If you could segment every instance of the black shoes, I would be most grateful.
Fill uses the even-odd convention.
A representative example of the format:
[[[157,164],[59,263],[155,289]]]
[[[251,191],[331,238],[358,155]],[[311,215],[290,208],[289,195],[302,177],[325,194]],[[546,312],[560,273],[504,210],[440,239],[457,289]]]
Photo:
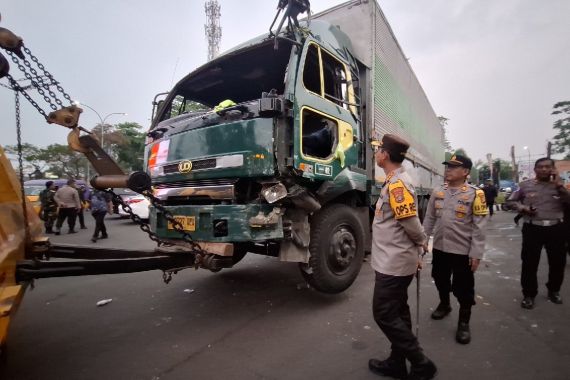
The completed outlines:
[[[385,376],[394,378],[399,379],[407,379],[408,374],[404,357],[400,360],[390,357],[383,361],[375,359],[369,359],[369,369],[374,373],[381,376]]]
[[[525,309],[529,309],[529,310],[534,308],[534,297],[524,297],[524,298],[521,303],[521,307]]]
[[[108,235],[106,234],[103,235],[99,238],[103,239],[107,239],[108,237]]]
[[[469,323],[460,321],[459,323],[458,321],[458,326],[456,334],[456,341],[461,344],[469,344],[471,340],[471,336],[470,332]]]
[[[70,234],[76,233],[78,232],[73,229],[71,229],[67,232]]]
[[[97,242],[97,237],[92,237],[91,240],[93,243]]]
[[[563,302],[559,292],[550,292],[549,290],[548,295],[548,297],[551,302],[555,304],[562,304]]]
[[[449,304],[441,303],[440,301],[440,303],[431,315],[431,318],[435,320],[440,320],[442,319],[449,314],[452,310],[451,306]]]
[[[87,227],[85,226],[81,226],[80,229],[87,229]]]
[[[562,297],[561,296],[559,292],[549,291],[548,294],[548,298],[552,303],[557,304],[559,305],[563,303]],[[525,309],[533,309],[535,305],[534,298],[535,297],[524,297],[524,298],[521,303],[521,307]]]
[[[54,235],[60,235],[60,231],[58,231],[60,230],[56,231],[55,230]]]
[[[410,373],[406,380],[429,380],[433,379],[437,372],[437,368],[434,363],[430,360],[426,358],[425,362],[420,363],[411,366]]]

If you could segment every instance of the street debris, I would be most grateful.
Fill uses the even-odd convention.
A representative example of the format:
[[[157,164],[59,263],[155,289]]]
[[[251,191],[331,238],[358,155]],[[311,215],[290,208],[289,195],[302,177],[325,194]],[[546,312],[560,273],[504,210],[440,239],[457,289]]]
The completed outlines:
[[[106,305],[113,301],[113,299],[105,299],[98,301],[96,304],[97,307],[105,306]]]
[[[189,293],[190,294],[195,292],[195,290],[193,289],[185,289],[183,290],[185,293]]]

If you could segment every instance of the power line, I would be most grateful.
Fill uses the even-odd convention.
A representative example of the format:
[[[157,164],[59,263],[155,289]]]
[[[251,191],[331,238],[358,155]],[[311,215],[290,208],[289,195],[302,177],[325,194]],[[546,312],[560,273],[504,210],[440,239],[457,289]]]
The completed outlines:
[[[208,60],[212,60],[218,55],[220,47],[220,43],[222,34],[222,29],[220,25],[221,10],[221,6],[219,5],[217,0],[210,0],[205,2],[205,11],[207,18],[207,23],[204,25],[206,38],[208,45]]]

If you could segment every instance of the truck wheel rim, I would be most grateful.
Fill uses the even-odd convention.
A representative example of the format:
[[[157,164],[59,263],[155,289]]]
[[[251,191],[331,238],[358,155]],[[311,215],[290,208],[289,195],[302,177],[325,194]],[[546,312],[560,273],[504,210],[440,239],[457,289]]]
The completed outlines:
[[[333,232],[330,244],[330,248],[328,258],[329,266],[335,273],[340,274],[348,269],[356,254],[356,240],[352,232],[346,227],[348,226],[341,225]]]

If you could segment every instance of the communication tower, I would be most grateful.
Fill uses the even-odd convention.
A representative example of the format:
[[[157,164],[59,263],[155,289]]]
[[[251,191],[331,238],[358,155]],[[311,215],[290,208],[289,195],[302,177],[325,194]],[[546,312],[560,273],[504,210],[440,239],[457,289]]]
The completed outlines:
[[[222,30],[220,26],[221,8],[217,0],[209,0],[205,2],[205,11],[207,18],[207,22],[205,25],[205,33],[208,44],[208,60],[211,60],[217,56],[219,52],[221,38],[222,34]]]

